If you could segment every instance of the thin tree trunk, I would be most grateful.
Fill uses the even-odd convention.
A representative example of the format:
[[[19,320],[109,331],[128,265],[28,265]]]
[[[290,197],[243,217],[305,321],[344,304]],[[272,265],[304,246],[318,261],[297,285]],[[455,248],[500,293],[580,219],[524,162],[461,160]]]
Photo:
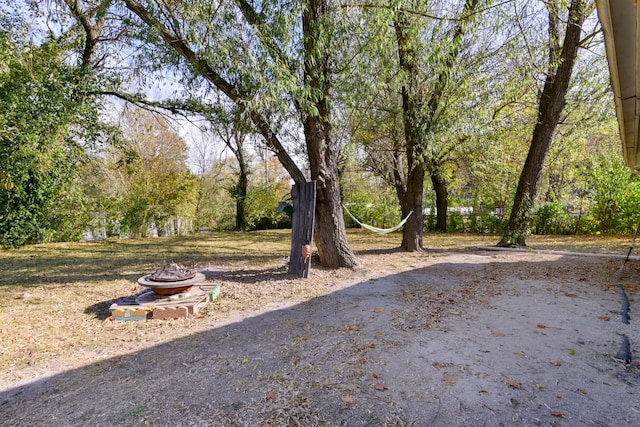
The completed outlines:
[[[245,210],[246,204],[248,180],[246,171],[241,168],[239,172],[236,191],[234,195],[236,198],[236,229],[239,231],[245,231],[247,228],[246,215]]]
[[[236,213],[235,218],[236,226],[236,230],[241,231],[246,231],[247,227],[246,218],[246,202],[248,191],[248,185],[250,169],[245,156],[244,147],[245,134],[241,132],[235,125],[230,131],[230,135],[220,135],[225,142],[227,146],[234,154],[238,163],[239,169],[236,183],[233,188],[233,194],[236,204]],[[231,143],[233,139],[236,143]]]
[[[566,95],[569,85],[580,42],[581,27],[586,17],[586,5],[584,0],[572,0],[569,10],[569,17],[559,61],[552,61],[556,56],[557,49],[551,49],[549,67],[542,94],[540,98],[537,121],[534,130],[529,151],[521,173],[509,220],[502,238],[497,246],[526,246],[526,235],[528,231],[531,212],[534,204],[541,172],[563,109],[566,103]],[[550,21],[558,18],[555,8],[549,7]],[[550,23],[551,40],[556,31],[556,24]]]

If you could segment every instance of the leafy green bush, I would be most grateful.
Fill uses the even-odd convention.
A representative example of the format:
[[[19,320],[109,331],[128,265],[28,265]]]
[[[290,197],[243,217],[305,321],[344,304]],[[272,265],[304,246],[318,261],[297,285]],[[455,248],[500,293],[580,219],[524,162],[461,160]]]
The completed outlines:
[[[289,216],[276,210],[279,203],[286,194],[286,190],[283,185],[261,185],[259,186],[250,188],[246,199],[245,212],[245,217],[248,230],[259,230],[270,229],[287,228],[291,227],[291,221]]]
[[[90,97],[81,102],[78,95],[79,89],[78,84],[84,77],[80,69],[65,65],[62,53],[54,41],[47,41],[39,46],[16,46],[2,37],[0,45],[0,54],[3,58],[3,66],[0,70],[0,231],[0,244],[6,247],[13,247],[60,238],[76,237],[76,232],[66,226],[87,218],[80,215],[82,204],[81,192],[75,191],[77,166],[85,156],[77,141],[90,137],[89,126],[80,124],[95,122],[96,104],[91,102]]]
[[[468,231],[467,222],[466,218],[459,212],[450,212],[448,215],[448,222],[447,227],[449,231],[463,232]]]
[[[589,216],[593,218],[598,225],[598,231],[605,233],[619,231],[620,227],[621,213],[621,205],[623,201],[624,190],[629,182],[631,175],[630,171],[626,167],[622,159],[618,157],[599,158],[590,171],[588,179],[590,183],[591,191],[592,206],[589,212]]]
[[[531,229],[534,234],[562,234],[568,232],[569,217],[561,203],[557,202],[547,202],[540,205],[534,213],[531,219]]]
[[[640,183],[636,175],[631,177],[631,182],[625,188],[621,196],[619,206],[619,214],[618,231],[624,233],[631,233],[636,230],[640,221]]]

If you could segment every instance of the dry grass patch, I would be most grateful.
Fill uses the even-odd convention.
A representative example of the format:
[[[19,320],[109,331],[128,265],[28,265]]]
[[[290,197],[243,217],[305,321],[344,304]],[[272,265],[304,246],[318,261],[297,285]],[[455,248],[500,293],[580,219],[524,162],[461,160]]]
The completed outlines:
[[[408,254],[397,251],[401,238],[400,234],[380,236],[360,230],[349,231],[349,240],[359,258],[360,266],[353,270],[327,270],[315,265],[309,280],[294,279],[286,275],[286,263],[290,242],[290,230],[278,230],[247,233],[217,233],[193,236],[150,239],[34,245],[0,253],[0,323],[0,372],[0,383],[21,381],[28,367],[33,376],[65,367],[79,366],[100,359],[140,349],[180,336],[186,335],[239,312],[262,310],[269,305],[306,300],[362,280],[412,268],[426,258],[443,252],[472,250],[482,245],[493,245],[499,240],[497,236],[464,234],[426,234],[424,241],[426,252],[418,254]],[[218,280],[222,288],[222,298],[198,317],[174,321],[114,322],[107,321],[109,304],[118,298],[137,293],[143,288],[136,284],[137,278],[152,271],[168,262],[176,262],[190,268],[220,267],[228,272]],[[533,248],[626,254],[631,240],[629,236],[559,236],[545,237],[531,236],[528,241]]]

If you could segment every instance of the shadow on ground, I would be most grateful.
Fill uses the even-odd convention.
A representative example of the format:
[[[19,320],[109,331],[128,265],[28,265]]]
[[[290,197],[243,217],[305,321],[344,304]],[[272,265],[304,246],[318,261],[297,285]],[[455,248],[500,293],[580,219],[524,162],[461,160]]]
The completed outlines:
[[[224,324],[212,324],[209,329],[128,355],[111,358],[0,393],[0,425],[100,425],[327,426],[379,426],[616,425],[640,425],[640,409],[634,397],[639,378],[634,367],[620,365],[611,359],[619,344],[619,333],[629,333],[632,344],[639,337],[622,326],[615,314],[620,302],[612,275],[619,262],[547,255],[478,253],[470,254],[448,254],[432,265],[355,284],[320,298]]]

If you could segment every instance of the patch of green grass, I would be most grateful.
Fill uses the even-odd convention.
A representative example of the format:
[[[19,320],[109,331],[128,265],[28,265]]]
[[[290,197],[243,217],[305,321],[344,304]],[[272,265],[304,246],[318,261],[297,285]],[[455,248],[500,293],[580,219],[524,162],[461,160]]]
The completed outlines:
[[[143,404],[137,404],[130,412],[130,414],[133,416],[138,416],[144,412],[145,410],[146,412],[146,406]]]

